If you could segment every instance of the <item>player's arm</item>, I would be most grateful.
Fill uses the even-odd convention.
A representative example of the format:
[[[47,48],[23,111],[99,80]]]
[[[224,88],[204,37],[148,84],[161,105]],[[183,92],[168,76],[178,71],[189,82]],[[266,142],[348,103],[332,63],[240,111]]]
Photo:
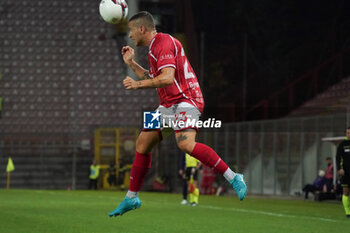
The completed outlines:
[[[134,49],[133,49],[129,46],[124,46],[121,51],[123,58],[124,62],[133,70],[138,77],[138,78],[142,80],[151,78],[149,75],[149,71],[145,69],[134,60]]]
[[[133,90],[147,88],[160,88],[168,86],[173,84],[174,80],[175,70],[173,67],[167,67],[160,70],[161,74],[151,79],[142,80],[140,81],[136,81],[131,78],[127,76],[126,78],[123,82],[125,89],[129,90]]]
[[[339,176],[340,175],[344,175],[343,164],[342,165],[343,159],[343,153],[342,155],[343,151],[343,143],[340,143],[338,146],[336,156],[336,164]]]
[[[133,61],[129,66],[135,73],[138,77],[140,80],[151,79],[151,77],[149,75],[149,71],[145,69],[133,60]]]

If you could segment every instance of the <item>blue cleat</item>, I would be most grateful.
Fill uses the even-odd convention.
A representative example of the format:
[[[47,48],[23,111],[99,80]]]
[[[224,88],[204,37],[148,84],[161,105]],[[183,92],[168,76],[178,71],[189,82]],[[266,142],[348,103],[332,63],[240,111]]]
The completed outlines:
[[[247,191],[247,187],[244,181],[244,178],[242,174],[236,174],[236,175],[233,179],[229,181],[233,187],[236,192],[238,196],[241,201],[245,198]]]
[[[122,215],[127,212],[135,209],[140,208],[141,204],[141,202],[139,198],[138,197],[132,198],[130,198],[126,196],[122,202],[121,202],[117,208],[110,212],[109,211],[109,216],[111,217],[115,216]]]

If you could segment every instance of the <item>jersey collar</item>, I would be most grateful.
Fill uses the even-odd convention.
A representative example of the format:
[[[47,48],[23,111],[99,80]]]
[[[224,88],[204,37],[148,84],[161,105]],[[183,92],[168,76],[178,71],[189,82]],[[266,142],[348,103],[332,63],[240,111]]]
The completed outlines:
[[[151,41],[150,45],[149,46],[149,50],[151,50],[151,48],[156,38],[160,33],[157,33],[153,38]]]

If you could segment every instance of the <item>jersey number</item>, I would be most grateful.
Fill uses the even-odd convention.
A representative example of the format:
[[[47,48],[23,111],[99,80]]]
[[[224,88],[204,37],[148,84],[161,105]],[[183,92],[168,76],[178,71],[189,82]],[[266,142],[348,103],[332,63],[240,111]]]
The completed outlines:
[[[194,73],[190,72],[188,69],[188,63],[189,62],[185,61],[184,66],[184,71],[185,79],[186,79],[194,78],[194,76],[195,78]]]
[[[195,77],[194,73],[190,71],[189,72],[188,66],[188,62],[186,58],[185,55],[183,48],[182,47],[181,54],[184,58],[185,57],[184,70],[185,79],[190,79]]]

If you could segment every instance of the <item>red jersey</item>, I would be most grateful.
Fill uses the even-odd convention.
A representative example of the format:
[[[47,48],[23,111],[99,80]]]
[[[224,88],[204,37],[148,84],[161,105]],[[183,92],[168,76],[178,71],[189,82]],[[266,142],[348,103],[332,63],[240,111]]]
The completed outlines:
[[[327,179],[333,179],[333,165],[332,164],[328,165],[324,178],[325,177]]]
[[[161,88],[157,88],[158,95],[161,105],[167,108],[175,104],[182,102],[187,102],[198,108],[201,113],[204,107],[204,102],[201,90],[196,76],[191,66],[188,61],[181,43],[170,35],[158,32],[151,42],[149,48],[148,59],[150,67],[149,74],[151,78],[153,78],[161,74],[161,69],[167,67],[171,67],[175,68],[174,84]]]

